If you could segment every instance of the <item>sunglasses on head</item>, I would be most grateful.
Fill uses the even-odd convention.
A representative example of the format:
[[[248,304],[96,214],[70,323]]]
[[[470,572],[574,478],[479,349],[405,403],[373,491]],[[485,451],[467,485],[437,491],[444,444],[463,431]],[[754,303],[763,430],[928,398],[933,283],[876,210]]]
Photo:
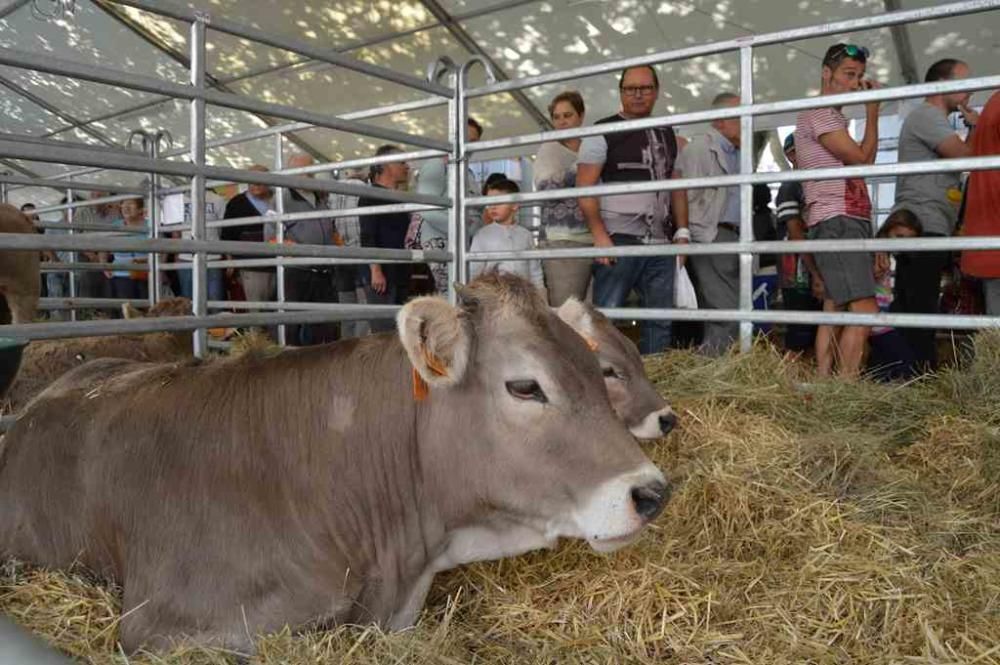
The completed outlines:
[[[851,44],[837,44],[829,50],[826,60],[829,62],[836,62],[846,57],[860,61],[864,63],[871,54],[868,48]]]

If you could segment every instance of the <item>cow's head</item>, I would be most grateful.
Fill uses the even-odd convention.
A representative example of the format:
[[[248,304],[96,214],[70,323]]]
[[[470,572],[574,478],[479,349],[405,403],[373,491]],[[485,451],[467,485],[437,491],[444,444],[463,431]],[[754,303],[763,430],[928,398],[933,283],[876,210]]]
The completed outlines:
[[[571,297],[557,311],[560,318],[578,332],[596,352],[613,408],[635,437],[642,439],[654,439],[664,436],[674,428],[677,422],[675,413],[653,386],[646,375],[642,360],[634,344],[614,326],[610,320],[591,306]]]
[[[440,474],[428,480],[445,499],[472,512],[451,515],[451,519],[499,518],[541,537],[534,547],[550,543],[560,536],[586,539],[596,550],[609,551],[628,543],[661,511],[670,494],[664,475],[651,464],[612,409],[597,358],[583,339],[549,309],[531,283],[510,275],[488,273],[460,290],[460,304],[455,308],[439,298],[417,298],[402,308],[397,319],[401,340],[414,369],[431,388],[422,411],[421,431],[429,433],[420,442],[424,473]]]

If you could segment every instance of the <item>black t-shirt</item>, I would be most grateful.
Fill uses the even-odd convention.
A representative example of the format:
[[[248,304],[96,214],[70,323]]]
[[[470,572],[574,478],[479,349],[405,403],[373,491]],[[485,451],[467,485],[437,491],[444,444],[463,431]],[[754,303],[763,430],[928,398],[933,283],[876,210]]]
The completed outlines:
[[[365,247],[373,247],[393,249],[405,249],[405,242],[406,234],[410,224],[410,214],[402,212],[360,216],[360,223],[361,245]],[[407,284],[411,271],[411,264],[382,264],[383,273],[388,282],[400,286]],[[367,207],[383,205],[391,202],[367,197],[361,197],[358,202],[358,207]],[[373,187],[386,188],[373,182]]]

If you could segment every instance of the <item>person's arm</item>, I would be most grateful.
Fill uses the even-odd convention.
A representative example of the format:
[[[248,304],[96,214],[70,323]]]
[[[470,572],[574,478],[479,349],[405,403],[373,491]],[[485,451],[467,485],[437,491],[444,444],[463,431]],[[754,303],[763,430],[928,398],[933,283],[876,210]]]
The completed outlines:
[[[865,132],[861,142],[857,143],[834,116],[835,111],[831,109],[822,109],[827,113],[818,113],[814,116],[814,126],[815,134],[822,146],[847,166],[854,165],[873,164],[876,157],[878,145],[878,113],[879,105],[876,103],[866,104],[866,115]]]
[[[689,216],[688,195],[687,190],[682,189],[671,191],[671,207],[675,229],[672,241],[676,244],[690,244]],[[686,261],[686,255],[677,255],[677,262],[679,267],[683,267]],[[683,178],[683,172],[675,167],[672,178],[677,179]]]
[[[614,247],[613,243],[601,217],[599,197],[580,197],[578,201],[581,211],[593,237],[595,247]],[[600,180],[602,164],[581,164],[577,166],[576,187],[586,187],[596,185]],[[594,259],[598,264],[609,265],[614,262],[614,258],[603,257]]]
[[[380,215],[365,215],[360,217],[360,238],[361,246],[370,248],[381,247],[379,230],[381,226],[379,222]],[[369,264],[371,288],[375,293],[382,294],[387,290],[387,282],[380,263]],[[379,204],[379,200],[370,200],[363,198],[358,200],[358,207],[366,207]]]
[[[807,254],[803,253],[801,257],[812,278],[812,289],[813,293],[817,298],[822,299],[825,292],[825,286],[812,254]],[[787,217],[788,236],[790,240],[807,240],[804,221],[799,217]]]
[[[874,163],[877,141],[877,129],[869,132],[869,128],[878,125],[869,121],[866,125],[865,137],[860,145],[852,138],[846,129],[839,129],[819,135],[819,142],[833,155],[847,166],[869,164]],[[869,139],[870,135],[874,135],[874,140]]]

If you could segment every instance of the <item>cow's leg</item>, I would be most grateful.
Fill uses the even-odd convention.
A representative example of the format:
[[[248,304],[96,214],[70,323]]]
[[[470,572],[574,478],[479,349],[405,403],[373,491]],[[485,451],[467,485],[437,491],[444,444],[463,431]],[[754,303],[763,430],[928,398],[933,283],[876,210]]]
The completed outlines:
[[[403,602],[392,615],[387,623],[387,628],[392,631],[397,631],[412,627],[419,617],[430,589],[435,573],[434,568],[428,566],[410,588]]]
[[[16,324],[31,323],[37,310],[38,300],[38,296],[30,294],[7,293],[6,296],[8,304],[12,317],[12,322]]]

